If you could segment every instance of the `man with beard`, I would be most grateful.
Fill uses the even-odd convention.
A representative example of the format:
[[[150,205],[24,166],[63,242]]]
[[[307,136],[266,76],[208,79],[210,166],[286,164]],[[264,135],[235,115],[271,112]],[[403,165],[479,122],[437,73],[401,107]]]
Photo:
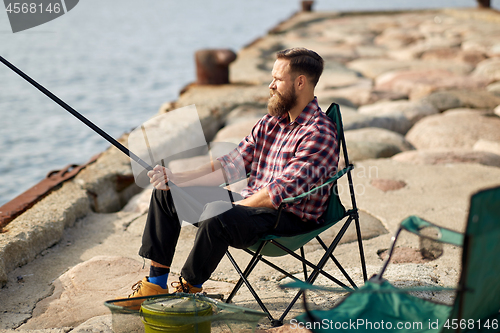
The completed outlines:
[[[171,181],[188,193],[204,193],[208,186],[211,190],[202,206],[194,245],[181,271],[180,281],[173,282],[174,292],[202,292],[202,286],[216,268],[229,246],[237,248],[246,248],[257,242],[259,238],[270,233],[282,236],[290,236],[308,232],[320,226],[328,197],[329,188],[311,194],[298,203],[285,206],[276,229],[274,229],[280,204],[285,198],[297,196],[323,183],[336,172],[339,151],[335,125],[320,109],[314,93],[315,87],[323,70],[323,59],[313,51],[302,48],[295,48],[279,51],[272,72],[268,114],[258,121],[248,136],[241,141],[238,147],[228,154],[194,171],[174,174],[164,167],[157,166],[147,174],[154,188],[141,247],[139,254],[151,260],[150,276],[145,278],[134,286],[134,293],[128,297],[145,296],[168,293],[167,280],[181,227],[167,181]],[[221,182],[213,171],[222,168],[230,179],[237,177],[238,166],[249,174],[248,185],[240,194],[234,193],[235,205],[219,214],[220,206],[228,203],[220,202],[214,192],[219,192],[227,197],[227,191],[217,187]]]

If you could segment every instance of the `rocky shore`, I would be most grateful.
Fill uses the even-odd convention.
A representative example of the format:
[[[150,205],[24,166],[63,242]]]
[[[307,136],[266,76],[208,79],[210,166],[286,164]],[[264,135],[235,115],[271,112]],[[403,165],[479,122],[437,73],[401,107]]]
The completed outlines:
[[[470,195],[480,189],[500,184],[500,13],[490,10],[443,9],[426,11],[351,13],[306,12],[297,14],[242,50],[230,68],[230,84],[215,86],[189,85],[176,101],[161,105],[160,114],[188,105],[196,105],[207,142],[239,142],[266,111],[270,74],[277,50],[299,46],[315,50],[325,58],[325,70],[316,91],[320,105],[325,111],[332,102],[340,103],[350,160],[355,164],[353,178],[369,275],[377,273],[381,266],[383,255],[400,221],[412,214],[455,230],[464,231]],[[134,185],[129,159],[114,148],[109,148],[93,163],[9,224],[0,237],[0,332],[111,332],[111,316],[103,301],[128,296],[132,284],[148,274],[138,254],[151,191]],[[454,286],[460,272],[461,249],[445,245],[443,257],[433,260],[421,259],[417,237],[403,234],[395,260],[384,276],[395,285],[431,285]],[[280,310],[290,292],[279,288],[287,279],[265,267],[257,266],[253,274],[257,290],[263,291],[272,312]],[[354,235],[349,235],[334,253],[358,285],[363,282]],[[238,277],[225,258],[205,286],[207,292],[228,294]],[[195,230],[188,226],[183,228],[172,270],[172,279],[176,279],[193,241]],[[310,301],[323,308],[330,308],[342,295],[311,294]],[[259,309],[250,294],[243,288],[235,299],[234,304]],[[420,294],[424,297],[450,303],[454,298],[450,294]],[[186,160],[172,162],[170,166],[174,171],[196,162],[197,156]],[[319,244],[306,246],[306,254],[312,261],[320,255]],[[181,129],[171,129],[162,138],[164,144],[183,134]],[[302,266],[290,259],[284,259],[280,265],[298,273]],[[346,181],[339,184],[342,200],[347,206],[350,201]],[[272,329],[264,318],[258,328],[272,332],[285,331],[287,327]],[[248,254],[233,250],[236,261],[244,263],[249,259]],[[326,270],[342,280],[335,266],[328,263]],[[302,304],[297,304],[287,319],[302,312]],[[335,230],[329,230],[325,238],[333,237]],[[120,141],[126,144],[125,134]]]

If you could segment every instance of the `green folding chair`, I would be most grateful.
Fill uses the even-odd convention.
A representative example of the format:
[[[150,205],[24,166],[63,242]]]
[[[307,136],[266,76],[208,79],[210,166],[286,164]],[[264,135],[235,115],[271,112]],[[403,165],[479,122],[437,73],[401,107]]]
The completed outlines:
[[[314,332],[329,332],[332,328],[356,332],[375,332],[394,330],[408,332],[439,332],[452,331],[475,332],[500,332],[500,187],[479,191],[471,197],[470,209],[465,235],[433,224],[415,216],[408,217],[401,223],[384,264],[379,274],[371,278],[365,285],[351,293],[331,310],[309,310],[305,301],[306,312],[297,318],[300,327],[307,327]],[[463,247],[462,262],[462,270],[457,288],[426,287],[414,288],[396,288],[382,277],[394,250],[397,238],[403,229],[426,239]],[[452,289],[457,292],[453,305],[440,304],[410,295],[409,291],[436,291]],[[321,289],[315,286],[293,283],[287,286],[305,289]]]
[[[351,174],[354,166],[349,163],[339,105],[333,103],[328,109],[326,113],[336,124],[338,140],[343,151],[344,161],[347,167],[339,171],[330,179],[321,186],[299,196],[285,199],[279,208],[276,226],[279,222],[281,212],[286,204],[297,202],[311,193],[328,184],[334,184],[330,192],[327,209],[323,216],[324,224],[316,230],[305,234],[292,237],[279,237],[271,234],[264,237],[251,247],[244,250],[253,256],[243,271],[242,271],[228,250],[226,254],[238,273],[240,278],[226,301],[230,303],[244,282],[261,308],[267,315],[273,326],[281,326],[284,319],[303,292],[298,292],[278,319],[273,317],[250,283],[248,278],[258,262],[263,262],[291,279],[301,281],[291,274],[263,257],[278,257],[286,255],[291,255],[302,263],[304,281],[312,285],[320,274],[324,276],[334,283],[346,289],[357,288],[355,283],[335,257],[333,253],[346,231],[354,220],[355,224],[364,281],[367,280],[366,266],[362,242],[358,211],[356,204]],[[338,179],[347,174],[352,208],[346,211],[339,198],[335,186]],[[304,245],[315,238],[325,251],[317,265],[306,259]],[[341,229],[328,247],[319,235],[323,232],[344,219],[346,218]],[[323,269],[329,258],[332,260],[352,287],[348,286]],[[300,249],[300,255],[294,252]],[[312,269],[309,274],[308,267]]]

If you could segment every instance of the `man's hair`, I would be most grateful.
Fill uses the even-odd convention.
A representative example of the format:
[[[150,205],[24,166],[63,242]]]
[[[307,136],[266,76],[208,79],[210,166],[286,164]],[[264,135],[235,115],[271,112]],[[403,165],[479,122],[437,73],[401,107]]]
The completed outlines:
[[[305,75],[315,87],[323,71],[324,66],[324,62],[321,56],[315,52],[311,50],[304,48],[291,48],[277,52],[277,59],[285,59],[290,60],[290,68],[292,74],[301,75]]]

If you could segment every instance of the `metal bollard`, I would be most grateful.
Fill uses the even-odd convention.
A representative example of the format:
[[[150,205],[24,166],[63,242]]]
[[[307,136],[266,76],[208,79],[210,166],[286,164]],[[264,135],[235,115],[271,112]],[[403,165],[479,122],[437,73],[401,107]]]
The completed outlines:
[[[478,6],[480,8],[490,8],[491,6],[491,1],[489,0],[477,0]]]
[[[303,0],[302,3],[302,11],[305,12],[310,12],[312,11],[312,7],[314,3],[314,1],[310,0]]]
[[[195,57],[197,72],[197,84],[202,85],[206,85],[229,84],[229,64],[236,59],[236,55],[233,51],[226,49],[208,49],[206,50],[200,50],[195,53]]]

